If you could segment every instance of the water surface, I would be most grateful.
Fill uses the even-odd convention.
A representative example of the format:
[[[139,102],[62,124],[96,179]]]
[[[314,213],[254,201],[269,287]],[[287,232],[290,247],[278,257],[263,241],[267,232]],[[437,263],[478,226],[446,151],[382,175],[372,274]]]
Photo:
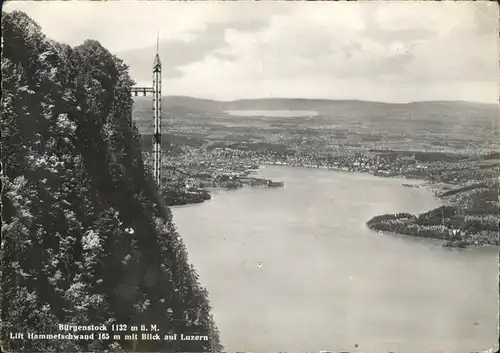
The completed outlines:
[[[221,336],[227,352],[246,351],[285,352],[330,351],[417,352],[436,350],[444,352],[462,352],[492,348],[497,340],[498,314],[498,250],[494,248],[454,249],[442,248],[442,241],[389,234],[379,234],[366,228],[365,222],[373,216],[385,213],[426,211],[440,204],[427,189],[402,187],[408,180],[380,178],[362,174],[286,167],[267,167],[258,172],[262,176],[285,182],[285,187],[268,189],[252,188],[217,192],[210,202],[173,208],[174,220],[187,246],[191,262],[198,270],[202,284],[207,287]]]
[[[273,117],[310,117],[317,116],[318,112],[314,111],[300,110],[235,110],[231,111],[226,111],[227,114],[235,116],[256,117],[256,116]]]

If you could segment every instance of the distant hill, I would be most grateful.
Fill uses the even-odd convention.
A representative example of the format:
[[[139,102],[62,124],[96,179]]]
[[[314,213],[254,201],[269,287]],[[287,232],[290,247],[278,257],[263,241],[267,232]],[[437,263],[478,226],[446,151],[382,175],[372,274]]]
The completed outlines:
[[[438,100],[434,101],[414,101],[406,103],[404,104],[426,104],[447,105],[457,105],[467,106],[488,107],[492,108],[499,107],[499,104],[495,103],[489,103],[473,102],[461,100]]]
[[[236,100],[228,103],[227,107],[232,110],[241,109],[253,109],[258,110],[271,109],[313,110],[321,112],[323,111],[327,111],[334,106],[388,106],[388,103],[372,102],[356,100],[341,100],[319,99],[287,98],[270,98],[266,99],[246,99]]]
[[[371,141],[374,137],[380,141],[379,147],[383,145],[391,146],[398,145],[415,148],[415,143],[426,149],[492,149],[497,145],[499,122],[499,105],[456,101],[413,102],[409,103],[388,103],[351,100],[269,98],[259,99],[243,99],[232,101],[218,101],[180,96],[164,96],[162,100],[162,114],[166,124],[174,124],[178,134],[189,136],[217,138],[244,141],[255,139],[262,141],[272,138],[266,131],[303,133],[307,130],[316,137],[321,132],[325,137],[329,133],[337,138],[349,138],[357,134],[365,141]],[[142,134],[151,133],[152,125],[152,101],[150,97],[136,97],[133,112],[133,117]],[[317,116],[307,118],[298,116],[282,117],[242,116],[233,116],[226,112],[235,110],[305,110],[318,112]]]
[[[451,110],[472,111],[481,111],[489,113],[493,113],[497,114],[500,113],[500,104],[490,103],[470,102],[464,101],[421,101],[417,102],[412,102],[404,104],[409,107],[423,107],[433,109],[447,109]]]
[[[320,112],[330,112],[334,109],[349,107],[353,109],[363,110],[376,108],[388,110],[393,109],[405,109],[409,110],[440,107],[451,110],[483,110],[489,112],[499,112],[499,105],[493,104],[459,101],[428,101],[404,103],[391,103],[355,100],[314,99],[298,98],[271,98],[249,99],[242,99],[230,101],[221,101],[197,98],[185,96],[164,96],[162,99],[162,107],[173,109],[182,109],[188,111],[223,112],[229,110],[273,110],[277,109],[306,110],[314,110]],[[149,108],[152,101],[152,97],[137,97],[136,100],[137,107]]]
[[[297,98],[271,98],[249,99],[242,99],[230,101],[222,101],[203,99],[185,96],[162,96],[162,106],[173,108],[182,108],[188,110],[199,110],[223,112],[229,110],[240,110],[249,109],[253,110],[296,109],[302,110],[307,109],[323,110],[334,105],[354,105],[377,106],[388,106],[392,103],[373,102],[356,100],[311,99]],[[135,99],[137,104],[142,107],[149,107],[153,99],[149,96],[143,97],[140,96]]]

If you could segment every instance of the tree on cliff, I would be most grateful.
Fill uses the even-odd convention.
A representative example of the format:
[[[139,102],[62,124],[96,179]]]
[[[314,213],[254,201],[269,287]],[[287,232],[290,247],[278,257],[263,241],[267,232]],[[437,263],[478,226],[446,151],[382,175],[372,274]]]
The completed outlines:
[[[130,90],[132,83],[126,65],[95,41],[87,41],[74,49],[47,39],[37,24],[22,12],[2,13],[2,30],[3,34],[1,148],[2,176],[1,313],[1,346],[4,351],[47,352],[132,349],[136,351],[180,350],[185,351],[220,351],[218,333],[211,315],[207,292],[200,286],[196,272],[188,263],[187,252],[173,224],[170,210],[163,205],[143,162],[138,131],[131,121],[132,101]],[[10,332],[58,333],[58,323],[81,325],[98,324],[157,324],[162,333],[207,334],[211,341],[178,342],[132,341],[95,340],[91,341],[13,340],[8,337]],[[125,228],[132,228],[135,232],[126,232]]]

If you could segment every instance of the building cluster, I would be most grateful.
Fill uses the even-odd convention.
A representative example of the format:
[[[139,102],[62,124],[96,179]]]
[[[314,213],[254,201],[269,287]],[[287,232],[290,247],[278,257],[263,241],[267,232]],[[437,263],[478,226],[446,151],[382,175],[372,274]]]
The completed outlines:
[[[430,166],[425,163],[420,163],[411,157],[392,154],[384,154],[373,152],[361,152],[354,150],[344,150],[340,152],[326,153],[278,153],[271,151],[256,151],[228,148],[216,148],[209,150],[202,147],[191,147],[185,146],[185,154],[169,158],[168,163],[199,176],[199,185],[203,185],[204,179],[210,180],[227,178],[234,179],[244,179],[252,172],[257,170],[260,165],[268,164],[273,165],[285,165],[315,168],[333,169],[360,172],[365,172],[373,174],[390,176],[395,175],[405,175],[422,172]],[[189,186],[196,185],[195,181],[189,181]]]

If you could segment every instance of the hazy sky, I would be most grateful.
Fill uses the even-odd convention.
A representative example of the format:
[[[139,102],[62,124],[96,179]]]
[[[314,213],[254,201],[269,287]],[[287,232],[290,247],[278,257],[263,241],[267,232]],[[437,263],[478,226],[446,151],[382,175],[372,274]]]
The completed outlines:
[[[287,97],[357,99],[400,102],[419,100],[463,100],[496,102],[498,98],[498,6],[493,2],[303,2],[194,2],[110,1],[30,2],[17,1],[5,4],[4,11],[22,10],[38,22],[48,37],[75,46],[89,38],[95,39],[130,64],[132,77],[141,85],[151,85],[151,66],[155,50],[157,29],[160,31],[160,53],[163,64],[163,94],[184,95],[224,100],[261,97]]]

